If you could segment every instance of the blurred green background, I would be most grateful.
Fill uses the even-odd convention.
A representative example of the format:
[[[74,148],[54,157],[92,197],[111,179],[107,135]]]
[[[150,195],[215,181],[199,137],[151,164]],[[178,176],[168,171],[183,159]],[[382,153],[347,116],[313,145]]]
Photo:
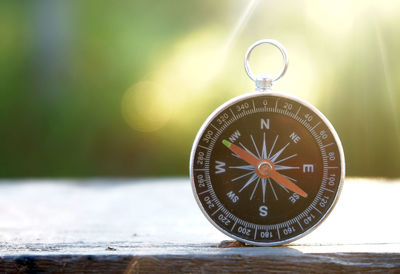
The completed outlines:
[[[334,125],[342,141],[347,161],[347,176],[400,177],[400,15],[400,1],[214,1],[208,0],[182,1],[0,1],[0,177],[75,177],[98,176],[188,176],[188,163],[191,146],[196,133],[207,116],[219,105],[231,98],[254,89],[254,83],[247,77],[243,68],[243,59],[248,46],[259,39],[272,38],[281,42],[288,51],[290,62],[287,74],[273,87],[308,100],[322,111]],[[256,49],[251,59],[253,71],[275,73],[280,70],[281,58],[279,52],[271,47]]]

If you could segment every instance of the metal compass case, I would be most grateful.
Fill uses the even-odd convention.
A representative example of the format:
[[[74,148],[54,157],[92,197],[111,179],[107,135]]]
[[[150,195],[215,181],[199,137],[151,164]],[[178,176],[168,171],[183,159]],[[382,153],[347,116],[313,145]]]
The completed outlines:
[[[256,91],[236,97],[223,104],[210,115],[199,130],[193,145],[190,161],[190,174],[194,195],[202,211],[210,222],[218,229],[230,237],[249,244],[264,246],[281,245],[295,240],[307,234],[317,227],[328,215],[336,203],[344,180],[345,164],[343,149],[337,133],[325,116],[312,105],[298,98],[283,92],[271,91],[271,85],[284,75],[288,62],[286,50],[276,40],[259,40],[248,49],[245,59],[245,68],[248,75],[256,84]],[[262,44],[270,44],[275,46],[282,52],[284,64],[281,72],[277,77],[273,78],[266,74],[261,74],[256,78],[252,73],[248,64],[250,54],[255,47]]]

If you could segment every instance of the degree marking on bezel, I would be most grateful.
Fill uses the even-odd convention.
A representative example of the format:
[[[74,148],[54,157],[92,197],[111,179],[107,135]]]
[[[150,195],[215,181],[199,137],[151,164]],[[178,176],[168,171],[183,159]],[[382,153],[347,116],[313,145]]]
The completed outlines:
[[[312,127],[311,130],[313,130],[322,122],[320,121]]]
[[[302,105],[300,105],[298,110],[295,115],[295,117],[298,116],[299,111],[300,113],[301,106]]]
[[[211,148],[207,147],[201,145],[199,145],[197,146],[206,150],[209,150]]]
[[[208,189],[204,191],[199,193],[199,195],[202,195],[209,192],[211,190]]]
[[[210,124],[214,129],[218,131],[218,128],[211,123]]]
[[[236,119],[236,115],[234,113],[231,108],[229,108],[230,112],[231,112],[234,119]]]
[[[297,218],[297,222],[300,227],[303,232],[304,230],[304,229],[298,219]]]

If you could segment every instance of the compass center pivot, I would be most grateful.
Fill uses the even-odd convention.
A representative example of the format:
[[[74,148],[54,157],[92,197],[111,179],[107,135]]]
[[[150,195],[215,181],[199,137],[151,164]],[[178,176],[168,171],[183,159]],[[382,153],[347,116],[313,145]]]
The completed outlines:
[[[269,162],[265,161],[261,161],[258,165],[257,170],[258,175],[265,178],[265,177],[269,177],[269,176],[273,170],[273,165]]]

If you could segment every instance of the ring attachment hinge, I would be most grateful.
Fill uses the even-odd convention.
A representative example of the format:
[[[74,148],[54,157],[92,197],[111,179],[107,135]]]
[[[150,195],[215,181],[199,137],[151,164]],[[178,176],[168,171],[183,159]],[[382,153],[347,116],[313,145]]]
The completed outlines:
[[[245,60],[244,64],[247,75],[256,83],[256,91],[266,91],[271,89],[273,83],[280,79],[285,73],[288,65],[288,57],[285,48],[278,42],[274,40],[268,39],[263,39],[265,40],[260,40],[251,45],[247,51],[245,56]],[[254,48],[262,44],[270,44],[278,48],[282,54],[283,60],[283,65],[280,73],[276,77],[272,77],[271,75],[264,73],[259,74],[257,77],[252,73],[249,65],[249,61],[250,55]]]
[[[270,90],[272,86],[273,82],[273,79],[271,75],[264,73],[262,73],[258,75],[255,81],[256,87],[256,91],[263,91]]]

